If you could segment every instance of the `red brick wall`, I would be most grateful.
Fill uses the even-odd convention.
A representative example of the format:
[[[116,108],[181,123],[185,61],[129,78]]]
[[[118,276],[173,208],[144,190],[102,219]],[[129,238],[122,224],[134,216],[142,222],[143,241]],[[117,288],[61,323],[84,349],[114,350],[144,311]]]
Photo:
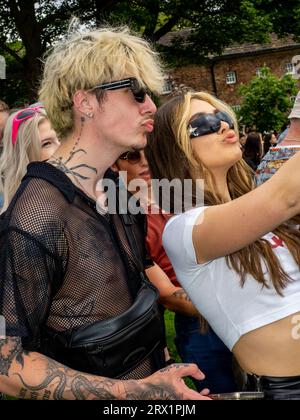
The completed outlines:
[[[296,55],[300,55],[300,48],[288,51],[268,53],[246,57],[233,58],[229,59],[225,57],[215,63],[214,70],[218,97],[231,105],[236,105],[240,103],[241,99],[238,94],[238,88],[241,83],[247,84],[256,74],[257,70],[261,67],[266,66],[270,68],[272,72],[278,76],[283,76],[285,73],[285,65],[292,62],[292,57]],[[197,90],[204,90],[213,93],[213,86],[210,66],[202,66],[190,65],[185,67],[174,69],[170,73],[177,86],[183,84]],[[237,85],[226,85],[226,74],[231,71],[235,71],[237,75]],[[300,90],[300,82],[299,87]]]
[[[196,90],[206,90],[212,92],[213,90],[212,79],[209,67],[205,66],[188,65],[184,67],[173,69],[170,73],[177,86],[178,85],[183,84]]]

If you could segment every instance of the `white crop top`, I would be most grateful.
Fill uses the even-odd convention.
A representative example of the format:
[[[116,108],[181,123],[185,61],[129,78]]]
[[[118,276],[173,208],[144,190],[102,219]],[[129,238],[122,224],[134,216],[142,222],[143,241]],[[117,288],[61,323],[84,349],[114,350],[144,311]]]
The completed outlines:
[[[252,276],[247,275],[244,287],[241,287],[239,275],[233,270],[228,268],[224,256],[204,264],[197,264],[192,238],[193,229],[197,219],[206,208],[201,206],[174,217],[168,221],[163,234],[163,244],[167,254],[170,259],[179,281],[200,313],[205,317],[213,329],[230,350],[244,334],[289,316],[300,311],[300,272],[292,256],[279,238],[270,233],[264,236],[272,245],[273,249],[285,271],[294,280],[283,290],[284,298],[277,294],[270,280],[265,266],[265,279],[269,280],[270,288],[263,287]],[[202,245],[205,247],[205,238]]]

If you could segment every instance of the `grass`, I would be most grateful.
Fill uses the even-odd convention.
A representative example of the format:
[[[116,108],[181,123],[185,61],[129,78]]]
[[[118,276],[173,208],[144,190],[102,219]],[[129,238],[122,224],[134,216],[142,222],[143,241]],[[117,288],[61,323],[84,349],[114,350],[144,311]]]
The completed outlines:
[[[172,358],[177,362],[180,363],[182,362],[180,357],[178,354],[174,341],[175,336],[174,317],[175,316],[174,312],[172,312],[167,310],[166,309],[165,314],[166,336],[168,349],[171,357]],[[193,389],[196,389],[193,383],[193,382],[190,378],[186,378],[185,381],[187,385],[188,386]]]
[[[180,357],[178,354],[174,341],[175,336],[174,317],[175,313],[167,310],[165,312],[165,320],[166,332],[167,344],[168,348],[171,358],[175,359],[177,361],[176,362],[180,363],[181,361]]]

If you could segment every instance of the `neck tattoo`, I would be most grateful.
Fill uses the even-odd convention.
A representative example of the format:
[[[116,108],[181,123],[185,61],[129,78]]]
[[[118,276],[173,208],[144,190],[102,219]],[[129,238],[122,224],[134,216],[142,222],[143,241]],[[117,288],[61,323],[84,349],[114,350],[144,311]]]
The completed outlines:
[[[51,164],[64,173],[72,176],[79,185],[85,190],[82,185],[79,181],[79,179],[84,180],[91,180],[90,176],[83,175],[77,172],[78,169],[88,169],[96,174],[98,173],[97,169],[83,163],[70,167],[67,166],[72,160],[76,154],[81,152],[87,155],[87,152],[83,149],[79,149],[75,150],[78,145],[81,138],[84,124],[85,120],[84,117],[81,117],[81,126],[79,135],[70,153],[68,158],[64,161],[62,156],[60,157],[55,157],[54,154],[49,162]]]

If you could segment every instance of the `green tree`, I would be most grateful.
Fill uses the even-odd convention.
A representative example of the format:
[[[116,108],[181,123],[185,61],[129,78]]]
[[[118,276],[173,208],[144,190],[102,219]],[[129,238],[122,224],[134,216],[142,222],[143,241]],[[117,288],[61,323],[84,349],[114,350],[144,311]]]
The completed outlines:
[[[269,68],[265,67],[261,69],[260,75],[253,78],[249,84],[240,87],[240,93],[243,98],[241,108],[238,114],[241,124],[245,125],[251,129],[255,129],[260,132],[275,130],[279,131],[286,122],[288,113],[293,105],[292,98],[296,95],[298,90],[296,81],[289,75],[285,75],[280,79],[271,73]]]
[[[267,15],[269,21],[272,25],[274,31],[281,37],[290,34],[294,35],[294,38],[298,40],[300,39],[300,4],[299,0],[255,0],[250,3],[254,3],[254,7],[259,9],[263,13]]]
[[[4,100],[8,105],[16,107],[21,106],[29,101],[28,89],[28,85],[24,80],[23,74],[24,70],[22,65],[10,54],[5,51],[3,55],[6,63],[6,73],[7,77],[5,80],[1,79],[0,82],[0,99]],[[20,41],[9,43],[9,48],[13,51],[17,52],[20,56],[24,55],[24,49]]]
[[[184,40],[175,38],[173,44],[160,48],[167,60],[181,64],[188,62],[200,62],[210,53],[221,53],[223,49],[234,42],[253,41],[262,42],[268,38],[268,33],[276,31],[280,34],[292,33],[300,36],[299,12],[300,8],[300,0],[288,0],[280,2],[276,0],[120,0],[57,0],[53,1],[39,0],[0,0],[0,55],[7,54],[13,59],[16,66],[22,68],[22,78],[28,89],[28,96],[34,100],[41,73],[41,59],[53,42],[65,33],[72,16],[78,16],[85,26],[94,26],[105,23],[114,24],[127,24],[154,42],[159,42],[163,36],[176,29],[189,28],[188,36]],[[21,42],[23,47],[19,52],[10,46],[17,41]],[[282,3],[282,7],[277,7],[277,3]],[[287,21],[287,13],[291,20]]]
[[[39,78],[41,71],[41,58],[46,50],[57,36],[65,29],[67,20],[71,15],[75,7],[72,1],[68,2],[60,2],[56,1],[52,2],[28,0],[0,0],[0,54],[12,57],[14,66],[22,69],[22,77],[23,81],[27,86],[27,94],[29,99],[35,98]],[[8,90],[10,82],[10,71],[8,71],[7,80],[4,86]],[[14,43],[21,40],[21,47],[18,51],[13,47]],[[13,64],[10,68],[14,74]]]

